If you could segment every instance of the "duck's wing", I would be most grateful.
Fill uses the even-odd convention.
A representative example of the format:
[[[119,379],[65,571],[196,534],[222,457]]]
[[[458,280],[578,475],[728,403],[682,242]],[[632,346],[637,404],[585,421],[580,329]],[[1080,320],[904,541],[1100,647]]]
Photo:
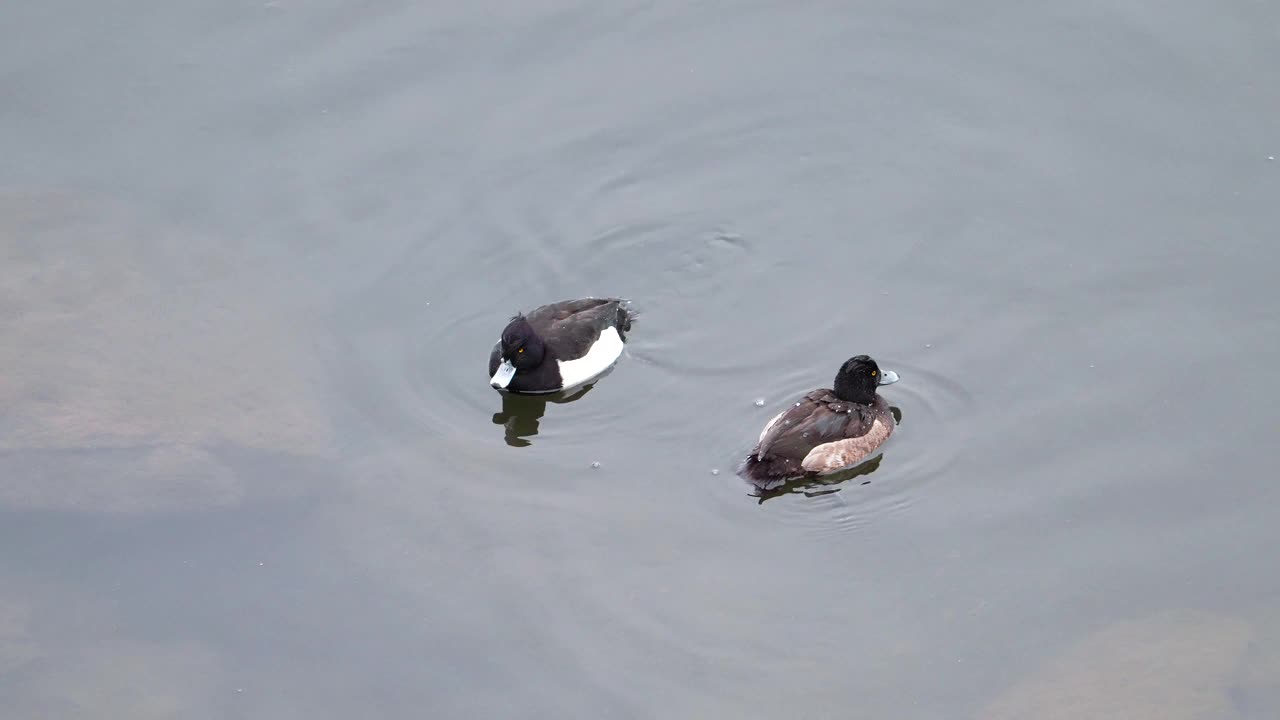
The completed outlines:
[[[569,300],[543,305],[528,313],[527,318],[537,331],[548,328],[569,318],[582,313],[587,313],[620,302],[613,298],[586,298],[582,299]]]
[[[758,457],[773,456],[803,459],[817,446],[841,440],[863,436],[871,430],[875,419],[865,407],[839,400],[831,391],[826,389],[813,391],[771,421],[762,434],[756,453]]]
[[[763,446],[771,430],[787,415],[787,411],[784,410],[773,417],[765,426],[761,432],[758,442],[758,446]]]
[[[612,327],[618,329],[621,334],[629,326],[625,309],[619,299],[606,298],[567,301],[539,308],[539,312],[545,309],[546,313],[533,327],[554,351],[557,357],[568,359],[583,357],[603,332]]]

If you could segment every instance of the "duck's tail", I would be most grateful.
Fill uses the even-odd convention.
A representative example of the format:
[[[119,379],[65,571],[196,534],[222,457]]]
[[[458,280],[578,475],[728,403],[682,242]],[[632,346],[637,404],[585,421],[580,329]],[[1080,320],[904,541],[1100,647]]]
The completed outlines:
[[[761,458],[757,452],[753,452],[746,459],[737,473],[742,477],[760,485],[765,485],[775,482],[799,477],[806,474],[798,461],[793,459],[774,456],[768,456]]]
[[[637,317],[637,312],[630,300],[624,299],[619,299],[617,310],[617,327],[623,339],[626,340],[626,333],[631,330],[632,323]]]

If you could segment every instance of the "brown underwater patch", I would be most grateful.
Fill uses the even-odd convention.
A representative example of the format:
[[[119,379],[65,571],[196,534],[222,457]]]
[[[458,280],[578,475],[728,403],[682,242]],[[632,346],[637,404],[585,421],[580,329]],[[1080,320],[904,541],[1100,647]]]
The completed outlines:
[[[281,292],[242,248],[130,213],[108,203],[66,192],[0,192],[0,369],[0,462],[8,471],[0,480],[0,507],[102,511],[134,511],[224,506],[241,501],[245,491],[212,448],[235,447],[306,457],[322,456],[331,447],[332,427],[315,389],[320,372],[310,353],[298,346],[295,325],[281,306]],[[86,463],[86,453],[108,453]]]
[[[1244,658],[1253,630],[1246,621],[1205,612],[1174,611],[1138,620],[1117,623],[1091,635],[1035,671],[979,713],[978,720],[1200,720],[1231,717],[1230,691],[1236,671]]]

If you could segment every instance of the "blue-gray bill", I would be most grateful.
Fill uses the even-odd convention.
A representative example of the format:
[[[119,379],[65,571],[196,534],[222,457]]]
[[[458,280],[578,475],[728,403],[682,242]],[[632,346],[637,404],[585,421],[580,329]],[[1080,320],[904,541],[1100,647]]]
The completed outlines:
[[[504,360],[491,379],[491,386],[496,389],[505,389],[509,384],[516,371],[516,369],[509,360]]]
[[[890,370],[882,371],[880,380],[878,384],[882,386],[893,384],[899,380],[899,375],[895,372]]]

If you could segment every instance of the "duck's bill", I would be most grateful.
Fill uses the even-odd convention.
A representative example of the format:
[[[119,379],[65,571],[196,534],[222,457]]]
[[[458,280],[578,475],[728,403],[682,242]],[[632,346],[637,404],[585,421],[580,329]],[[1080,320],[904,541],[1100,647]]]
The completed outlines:
[[[491,386],[496,389],[505,389],[510,383],[517,369],[508,361],[504,360],[491,379]]]
[[[896,372],[889,370],[885,371],[882,371],[880,380],[878,384],[882,386],[890,385],[899,381],[899,376]]]

